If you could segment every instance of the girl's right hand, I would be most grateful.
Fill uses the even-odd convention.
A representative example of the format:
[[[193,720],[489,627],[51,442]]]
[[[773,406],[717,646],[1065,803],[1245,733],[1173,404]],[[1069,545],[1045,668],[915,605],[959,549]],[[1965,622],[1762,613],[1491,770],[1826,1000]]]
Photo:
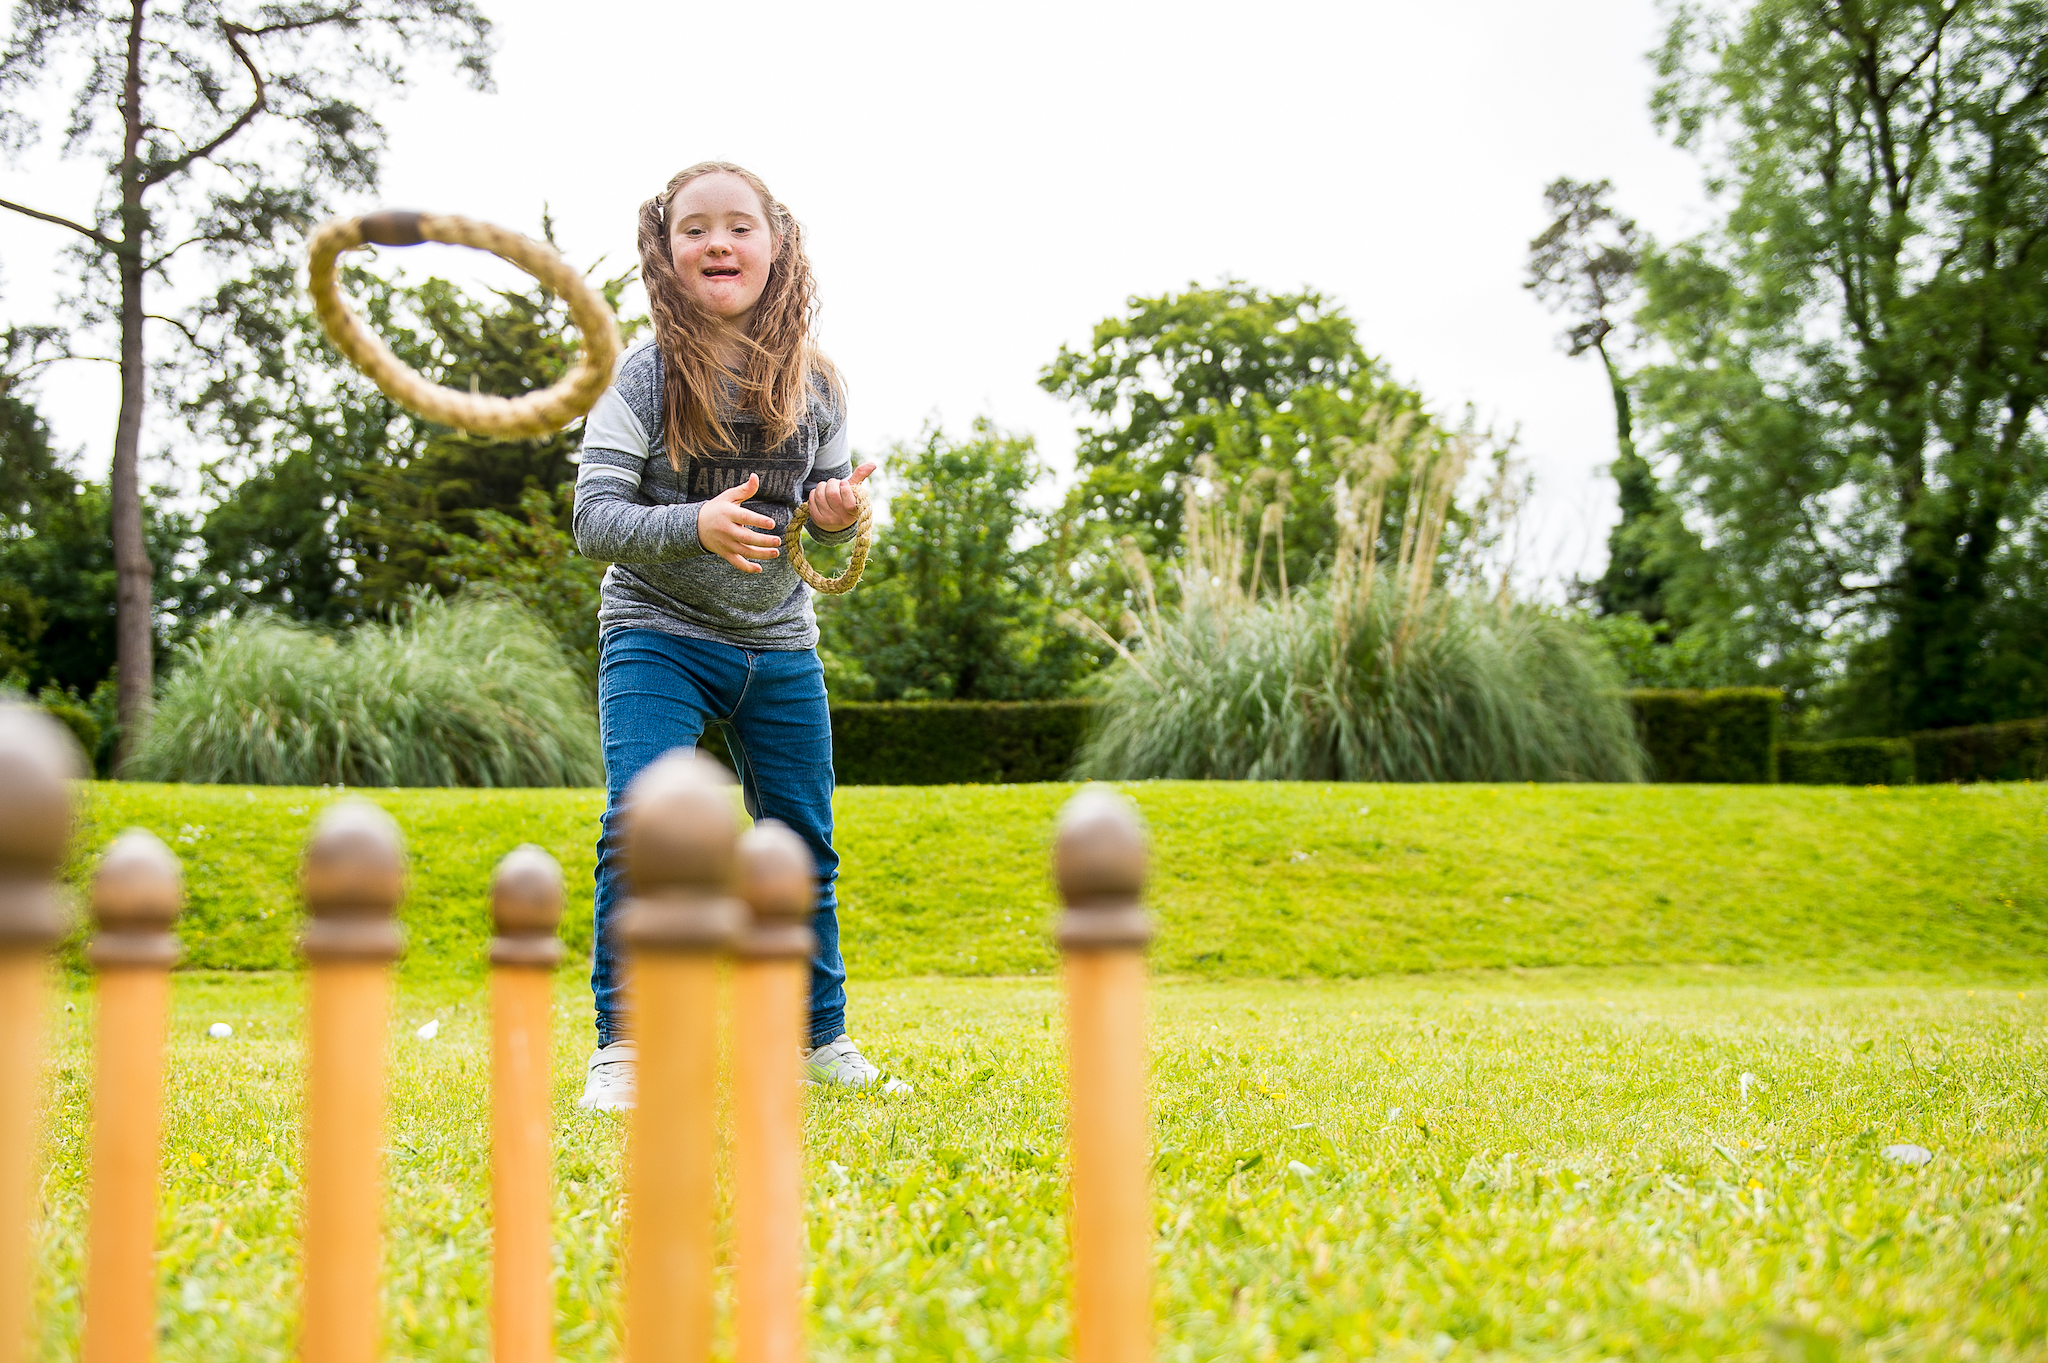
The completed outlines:
[[[746,509],[742,504],[758,490],[759,475],[751,475],[746,482],[700,504],[697,526],[699,541],[705,551],[723,559],[745,572],[757,574],[764,570],[754,561],[778,558],[780,539],[773,535],[774,521],[769,516]]]

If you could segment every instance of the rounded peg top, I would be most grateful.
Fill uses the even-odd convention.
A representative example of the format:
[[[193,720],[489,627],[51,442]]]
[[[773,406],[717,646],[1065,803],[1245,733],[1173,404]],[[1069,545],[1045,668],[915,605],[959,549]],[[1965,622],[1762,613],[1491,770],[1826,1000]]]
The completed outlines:
[[[1106,787],[1091,785],[1071,799],[1060,814],[1054,852],[1054,877],[1066,910],[1057,929],[1060,943],[1070,949],[1143,945],[1151,936],[1151,925],[1140,904],[1148,863],[1146,837],[1137,810],[1126,797]]]
[[[730,945],[740,928],[743,908],[732,896],[739,821],[732,798],[733,777],[721,764],[694,751],[681,749],[669,752],[643,770],[626,791],[624,845],[628,877],[635,897],[620,927],[625,940],[633,946],[689,950],[716,950]]]
[[[725,888],[731,881],[738,820],[730,794],[734,779],[723,765],[692,750],[674,750],[646,767],[626,790],[625,838],[629,878],[637,893],[645,895],[670,887]]]
[[[176,856],[158,837],[144,829],[133,828],[120,835],[103,854],[92,885],[92,910],[99,932],[88,949],[91,961],[101,967],[125,965],[168,967],[176,957],[178,944],[170,929],[183,905],[182,867]]]
[[[1134,902],[1142,890],[1147,868],[1147,849],[1142,823],[1131,801],[1107,787],[1093,786],[1085,788],[1067,803],[1059,818],[1055,852],[1055,876],[1063,900],[1070,906],[1109,901]]]
[[[46,947],[62,937],[66,924],[52,884],[64,860],[71,830],[72,796],[67,782],[86,774],[82,756],[70,732],[37,707],[0,703],[0,947]]]
[[[385,810],[367,800],[354,798],[335,801],[320,815],[305,855],[300,878],[312,919],[302,946],[311,961],[391,961],[400,954],[403,940],[394,916],[403,892],[406,863],[402,837],[395,821]]]
[[[492,964],[554,966],[562,958],[562,946],[556,934],[563,911],[564,876],[557,859],[536,845],[522,844],[500,860],[491,878],[491,901],[496,934],[491,947]]]
[[[810,925],[817,903],[817,864],[804,840],[780,820],[761,820],[738,840],[739,894],[751,911],[751,922],[739,948],[744,957],[809,959],[815,947]]]

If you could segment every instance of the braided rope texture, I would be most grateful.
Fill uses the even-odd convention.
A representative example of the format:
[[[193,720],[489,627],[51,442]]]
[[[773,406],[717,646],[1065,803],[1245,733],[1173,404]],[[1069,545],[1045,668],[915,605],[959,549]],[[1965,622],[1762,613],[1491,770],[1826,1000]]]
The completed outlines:
[[[532,439],[552,434],[588,412],[609,385],[622,341],[610,306],[553,249],[522,234],[456,215],[393,211],[331,221],[318,228],[309,240],[309,289],[317,316],[332,342],[388,396],[428,420],[496,440]],[[583,340],[583,351],[566,376],[548,388],[513,398],[459,391],[431,383],[397,357],[345,303],[338,285],[338,255],[370,245],[406,246],[426,241],[460,245],[489,252],[518,266],[566,302]]]
[[[800,504],[793,514],[782,540],[782,551],[802,580],[821,594],[837,595],[849,592],[858,584],[866,566],[873,539],[871,498],[865,485],[856,488],[858,502],[856,523],[857,529],[849,561],[845,569],[835,577],[825,578],[810,565],[800,543],[799,532],[809,520],[808,506]]]

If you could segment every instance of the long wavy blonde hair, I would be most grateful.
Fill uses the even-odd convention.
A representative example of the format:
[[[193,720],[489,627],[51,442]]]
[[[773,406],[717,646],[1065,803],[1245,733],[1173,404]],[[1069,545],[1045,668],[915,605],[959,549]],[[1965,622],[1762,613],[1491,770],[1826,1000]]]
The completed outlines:
[[[670,466],[680,472],[683,452],[732,449],[732,435],[722,413],[732,407],[753,412],[764,427],[770,449],[786,441],[800,424],[820,382],[837,402],[843,398],[842,378],[812,340],[817,293],[799,222],[754,173],[728,161],[704,161],[677,172],[660,194],[640,205],[637,246],[663,368],[663,404],[666,441]],[[669,209],[677,194],[694,179],[717,172],[742,178],[756,193],[768,217],[774,249],[768,280],[755,309],[743,367],[736,374],[723,364],[716,343],[725,333],[690,298],[675,270],[669,242]]]

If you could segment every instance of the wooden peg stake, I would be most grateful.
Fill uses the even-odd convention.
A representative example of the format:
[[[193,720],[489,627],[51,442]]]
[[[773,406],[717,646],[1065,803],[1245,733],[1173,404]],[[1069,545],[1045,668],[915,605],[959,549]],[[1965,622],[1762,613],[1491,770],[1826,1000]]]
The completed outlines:
[[[810,925],[817,898],[816,864],[803,840],[783,824],[766,819],[739,839],[740,888],[752,915],[738,947],[735,981],[734,1135],[737,1363],[798,1363],[802,1356],[801,1052],[810,960],[816,943]]]
[[[394,915],[403,890],[405,863],[398,827],[387,813],[367,800],[339,800],[321,816],[306,854],[301,880],[312,919],[301,948],[311,965],[311,1043],[305,1169],[305,1291],[300,1350],[303,1363],[375,1363],[378,1351],[382,1136],[390,964],[400,953],[403,941]]]
[[[627,792],[625,853],[633,896],[622,919],[621,936],[630,951],[629,986],[638,1044],[637,1104],[632,1123],[625,1317],[627,1363],[701,1363],[709,1357],[713,1319],[713,1234],[716,1138],[717,957],[731,950],[745,913],[732,891],[738,819],[730,795],[732,778],[719,763],[679,750],[646,767]]]
[[[559,863],[544,850],[529,844],[515,849],[499,862],[490,885],[496,936],[492,943],[493,1051],[494,1363],[552,1363],[553,1284],[551,1249],[552,1189],[550,1143],[552,969],[563,957],[556,932],[562,914],[564,879]]]
[[[73,799],[66,781],[83,775],[84,766],[71,735],[43,712],[26,706],[0,705],[0,1363],[24,1363],[30,1352],[28,1323],[31,1192],[38,1121],[48,951],[65,932],[56,881],[70,835]]]
[[[1090,788],[1077,795],[1062,812],[1054,857],[1055,878],[1066,909],[1056,930],[1064,958],[1071,1088],[1071,1232],[1075,1363],[1148,1363],[1151,1356],[1151,1229],[1148,1084],[1145,1035],[1145,948],[1152,930],[1140,902],[1146,868],[1145,840],[1135,811],[1125,799],[1106,789]]]
[[[105,852],[93,884],[93,911],[98,932],[88,952],[97,972],[98,994],[89,1232],[82,1354],[85,1363],[145,1363],[154,1353],[156,1313],[155,1237],[158,1205],[159,1147],[170,968],[179,950],[171,929],[183,901],[182,871],[176,856],[153,833],[131,828]]]

